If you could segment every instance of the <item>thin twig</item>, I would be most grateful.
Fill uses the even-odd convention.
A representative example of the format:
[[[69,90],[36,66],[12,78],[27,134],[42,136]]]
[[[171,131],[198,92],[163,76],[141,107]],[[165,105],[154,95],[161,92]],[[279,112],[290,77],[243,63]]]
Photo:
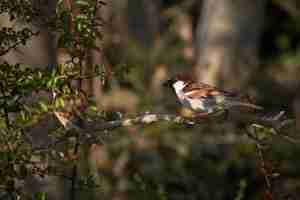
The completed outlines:
[[[260,144],[256,142],[256,147],[258,154],[261,166],[262,171],[263,169],[263,174],[267,188],[270,192],[272,187],[271,181],[270,181],[268,172],[266,168],[266,164],[264,158],[262,148]]]
[[[71,198],[69,199],[74,200],[76,199],[76,185],[78,174],[77,175],[78,168],[77,164],[78,166],[77,160],[74,160],[74,162],[75,162],[72,170],[71,185],[70,196]],[[79,144],[78,137],[76,137],[76,145],[75,143],[73,154],[76,155],[78,154]]]

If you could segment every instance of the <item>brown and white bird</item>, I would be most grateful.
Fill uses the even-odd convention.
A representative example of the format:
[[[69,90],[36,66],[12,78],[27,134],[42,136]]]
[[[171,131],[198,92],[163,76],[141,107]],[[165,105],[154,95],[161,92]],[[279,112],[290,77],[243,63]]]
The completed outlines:
[[[164,86],[168,86],[173,88],[176,94],[178,99],[183,106],[189,108],[200,116],[205,116],[209,114],[215,113],[219,111],[228,111],[234,107],[245,108],[253,111],[260,110],[263,108],[252,103],[248,98],[237,93],[225,91],[204,83],[200,83],[196,82],[187,76],[182,75],[178,75],[174,78],[170,79],[164,83]]]

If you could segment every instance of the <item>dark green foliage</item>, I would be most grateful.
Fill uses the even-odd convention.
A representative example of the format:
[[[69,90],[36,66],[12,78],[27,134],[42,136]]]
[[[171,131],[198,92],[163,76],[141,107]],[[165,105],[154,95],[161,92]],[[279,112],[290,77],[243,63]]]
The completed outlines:
[[[58,48],[68,48],[71,55],[71,60],[66,64],[57,66],[51,70],[45,68],[38,69],[18,64],[11,65],[4,60],[0,65],[0,167],[1,182],[0,184],[0,199],[16,199],[29,197],[29,195],[35,196],[36,199],[47,199],[48,194],[44,192],[40,192],[36,194],[25,194],[21,184],[29,177],[36,175],[42,178],[48,175],[64,176],[63,169],[60,163],[69,163],[66,165],[73,165],[72,159],[67,159],[59,153],[58,149],[44,149],[47,151],[39,151],[39,145],[32,143],[32,137],[39,137],[30,133],[34,124],[37,124],[46,116],[59,108],[65,107],[65,99],[76,99],[80,93],[80,89],[72,86],[71,82],[101,75],[98,71],[99,66],[95,66],[92,75],[86,76],[82,75],[83,62],[86,57],[86,53],[88,49],[95,49],[95,40],[101,36],[99,28],[101,25],[101,19],[96,17],[96,11],[104,4],[100,1],[75,1],[73,6],[81,12],[74,19],[71,15],[72,11],[62,7],[62,0],[57,6],[57,10],[56,15],[51,18],[44,18],[42,10],[38,9],[31,1],[22,0],[20,1],[0,1],[0,14],[8,14],[11,21],[18,21],[24,23],[36,23],[38,18],[42,25],[47,26],[57,34],[58,38]],[[25,28],[18,30],[11,27],[3,27],[0,31],[0,56],[5,55],[20,45],[26,45],[31,38],[38,35],[39,31],[35,32],[29,28]],[[75,179],[71,181],[83,188],[90,188],[92,184],[91,178],[86,177],[82,179]],[[63,136],[66,131],[62,131],[58,128],[52,131],[55,137]],[[47,131],[51,125],[49,120],[44,126],[45,132],[43,138],[47,140]],[[49,158],[54,165],[48,163]],[[66,136],[65,143],[69,141]],[[71,141],[75,138],[70,137]],[[72,24],[75,28],[70,27]]]

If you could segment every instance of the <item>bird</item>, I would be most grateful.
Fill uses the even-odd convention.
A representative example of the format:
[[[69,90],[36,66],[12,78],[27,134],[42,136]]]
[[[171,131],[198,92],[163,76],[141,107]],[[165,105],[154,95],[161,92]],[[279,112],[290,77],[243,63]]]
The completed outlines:
[[[183,107],[185,107],[191,110],[196,114],[192,115],[195,117],[205,117],[211,114],[223,111],[227,112],[234,108],[245,108],[245,110],[256,111],[264,108],[251,102],[250,98],[245,95],[240,94],[235,92],[226,91],[202,82],[197,82],[188,75],[176,75],[176,76],[168,80],[162,85],[173,88],[179,101]]]

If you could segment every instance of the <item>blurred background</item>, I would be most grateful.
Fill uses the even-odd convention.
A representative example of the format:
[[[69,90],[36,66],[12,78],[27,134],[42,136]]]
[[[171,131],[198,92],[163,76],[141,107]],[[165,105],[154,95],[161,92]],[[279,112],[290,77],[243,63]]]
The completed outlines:
[[[81,87],[90,97],[99,111],[114,112],[122,112],[125,118],[149,111],[159,113],[184,114],[172,91],[163,88],[162,83],[171,76],[180,73],[193,74],[197,80],[228,90],[237,91],[251,95],[257,103],[271,112],[286,111],[288,117],[295,118],[300,125],[300,43],[300,1],[295,0],[155,0],[105,0],[106,4],[98,13],[104,20],[102,40],[96,41],[103,51],[90,53],[91,63],[104,65],[105,80],[103,84],[98,78],[84,80]],[[267,187],[257,154],[253,142],[232,124],[225,123],[217,124],[209,124],[193,128],[162,123],[157,125],[132,127],[113,131],[104,143],[91,146],[84,152],[88,154],[83,160],[80,170],[84,175],[88,169],[99,175],[97,181],[108,180],[100,177],[110,176],[102,171],[119,170],[119,174],[103,184],[107,185],[88,196],[92,199],[101,199],[103,190],[112,195],[111,199],[229,199],[300,199],[300,179],[299,146],[277,139],[270,139],[265,154],[268,169],[281,175],[272,181],[272,189]],[[63,62],[67,56],[63,49],[57,48],[54,43],[55,35],[47,28],[36,23],[29,26],[42,32],[29,43],[1,57],[0,59],[15,63],[27,64],[34,67],[46,66],[50,67]],[[55,11],[55,1],[46,1],[41,4],[46,16]],[[0,22],[3,26],[9,24],[7,17],[1,16]],[[269,197],[265,192],[270,189],[274,197]],[[88,197],[86,192],[80,192],[82,198]],[[84,166],[89,159],[89,167]],[[113,160],[108,164],[108,157]],[[87,64],[86,72],[90,70]],[[123,164],[129,168],[123,169]]]
[[[298,65],[299,34],[299,2],[291,0],[287,1],[253,1],[249,2],[243,1],[197,1],[193,0],[181,1],[150,1],[136,0],[128,1],[111,1],[105,6],[103,16],[106,22],[104,38],[104,57],[113,72],[117,76],[120,70],[128,70],[128,76],[118,78],[116,85],[129,90],[137,95],[143,93],[144,101],[151,105],[144,105],[146,109],[158,109],[162,106],[160,102],[167,95],[161,95],[165,92],[161,87],[161,82],[176,73],[187,73],[192,74],[199,80],[228,90],[239,91],[254,97],[259,104],[271,110],[286,110],[290,115],[297,114],[298,101],[297,92],[299,88],[299,80],[298,75],[300,69]],[[167,106],[174,100],[167,101]]]

